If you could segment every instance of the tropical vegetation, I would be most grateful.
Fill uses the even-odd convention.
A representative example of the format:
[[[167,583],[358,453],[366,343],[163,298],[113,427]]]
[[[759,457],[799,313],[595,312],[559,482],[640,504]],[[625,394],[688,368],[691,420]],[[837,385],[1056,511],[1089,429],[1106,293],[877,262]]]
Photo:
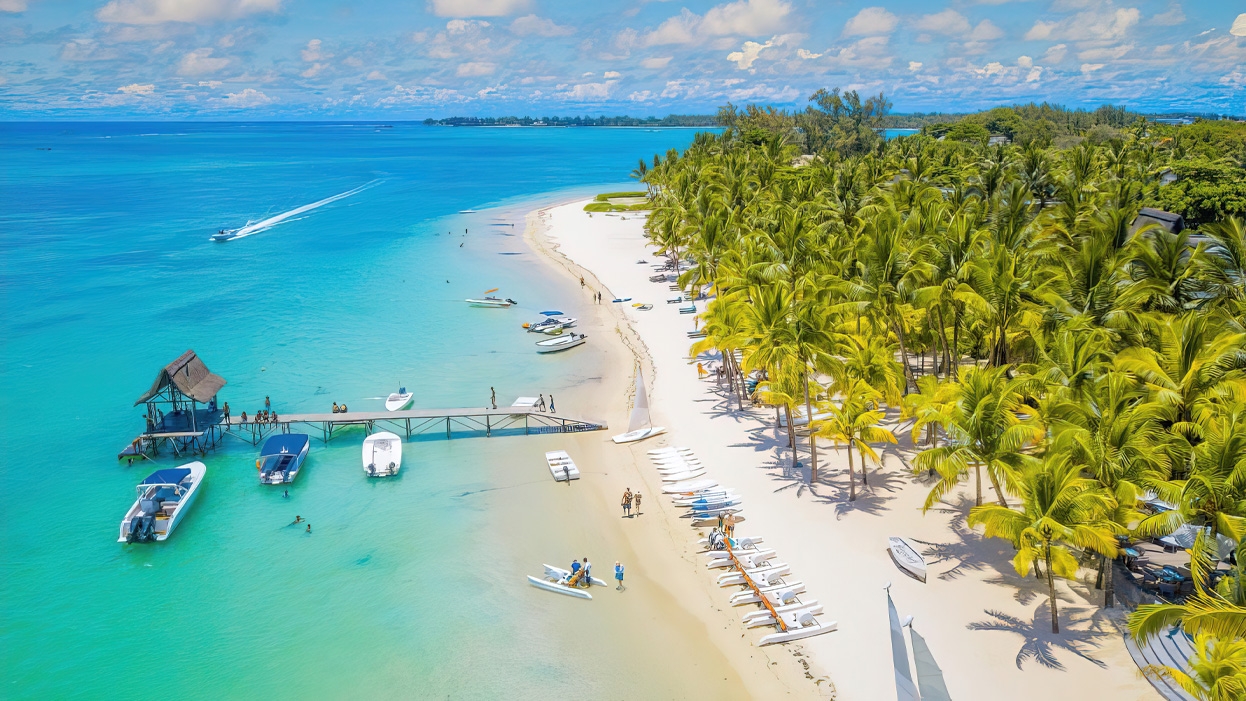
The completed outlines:
[[[1246,182],[1246,123],[1197,123],[1183,127],[1156,124],[1111,107],[1057,126],[1065,143],[1047,134],[1051,109],[992,111],[968,123],[1005,139],[951,138],[953,129],[883,140],[887,99],[831,90],[814,94],[809,109],[795,114],[754,106],[720,109],[721,133],[700,133],[688,150],[657,155],[633,172],[648,188],[653,211],[645,227],[654,244],[679,265],[681,286],[712,295],[702,315],[704,335],[691,352],[721,352],[728,406],[745,407],[750,377],[759,382],[751,400],[773,407],[777,424],[784,426],[794,468],[799,448],[809,454],[807,477],[816,490],[829,488],[819,472],[818,438],[842,445],[861,459],[861,488],[876,447],[895,438],[883,423],[911,417],[914,441],[923,443],[911,467],[929,480],[928,509],[966,485],[975,497],[968,521],[1014,546],[1016,572],[1044,579],[1050,597],[1053,631],[1058,625],[1056,578],[1073,578],[1083,563],[1097,562],[1106,584],[1104,606],[1112,605],[1111,563],[1120,552],[1120,536],[1158,537],[1187,526],[1240,543],[1246,531],[1246,209],[1232,202],[1196,207],[1185,228],[1142,213],[1144,207],[1176,200],[1172,176],[1201,168],[1230,183]],[[1199,584],[1183,609],[1139,610],[1140,636],[1177,622],[1206,637],[1204,670],[1229,668],[1243,657],[1224,635],[1243,636],[1241,602]],[[855,460],[844,492],[849,502],[859,494]],[[1151,515],[1144,504],[1168,502],[1173,508]]]

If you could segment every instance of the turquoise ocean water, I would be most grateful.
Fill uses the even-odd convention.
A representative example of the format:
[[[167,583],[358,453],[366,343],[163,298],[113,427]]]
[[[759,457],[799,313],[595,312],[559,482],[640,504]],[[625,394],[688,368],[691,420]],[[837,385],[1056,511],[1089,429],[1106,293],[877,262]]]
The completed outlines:
[[[206,459],[208,475],[198,501],[167,543],[143,546],[116,544],[118,522],[134,498],[134,485],[156,467],[177,465],[166,453],[158,465],[117,462],[115,454],[142,429],[141,409],[131,406],[163,365],[191,347],[228,382],[220,398],[251,414],[269,394],[278,413],[326,411],[334,400],[355,409],[380,408],[379,398],[404,383],[425,407],[483,405],[493,384],[500,404],[524,393],[571,390],[594,371],[591,352],[559,364],[536,359],[517,325],[540,309],[567,305],[579,291],[548,277],[522,243],[523,214],[537,204],[624,186],[637,157],[688,145],[693,130],[595,129],[451,129],[402,124],[3,124],[0,129],[0,486],[2,655],[6,698],[176,698],[422,696],[523,697],[578,688],[550,659],[532,653],[544,632],[534,612],[514,607],[514,578],[477,577],[471,598],[463,595],[465,572],[482,572],[505,540],[487,519],[487,502],[469,497],[489,490],[520,437],[408,443],[400,478],[368,481],[361,473],[358,430],[324,445],[318,440],[289,500],[255,479],[255,448],[232,437]],[[255,236],[223,244],[207,240],[216,229],[240,226],[363,186],[353,195],[297,216]],[[523,305],[514,315],[467,308],[462,300],[496,286]],[[286,525],[296,513],[312,520],[314,535]]]

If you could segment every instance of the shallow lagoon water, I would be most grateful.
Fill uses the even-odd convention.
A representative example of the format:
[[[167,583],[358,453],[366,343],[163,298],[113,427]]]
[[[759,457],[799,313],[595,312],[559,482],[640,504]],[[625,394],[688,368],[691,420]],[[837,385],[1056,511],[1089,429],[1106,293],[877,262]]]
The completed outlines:
[[[265,394],[279,413],[325,411],[334,400],[356,409],[381,408],[379,398],[403,384],[416,392],[416,407],[483,406],[493,385],[501,405],[521,394],[565,392],[569,404],[597,371],[591,350],[558,360],[536,357],[518,324],[553,306],[574,314],[580,291],[550,278],[522,244],[523,214],[537,204],[623,187],[637,156],[687,146],[693,130],[591,129],[448,129],[417,125],[267,124],[9,124],[1,126],[0,289],[4,311],[0,324],[0,499],[4,545],[0,643],[9,698],[173,696],[186,697],[526,696],[610,684],[607,659],[577,679],[556,656],[537,654],[554,634],[539,611],[515,605],[515,567],[491,511],[499,506],[498,484],[523,482],[514,469],[550,447],[542,438],[419,439],[405,446],[403,474],[393,480],[366,480],[359,462],[360,429],[351,429],[326,445],[317,440],[289,499],[254,478],[255,447],[232,436],[205,459],[209,472],[198,501],[167,543],[144,546],[116,544],[117,524],[147,472],[179,463],[165,453],[157,463],[128,465],[114,456],[142,428],[141,409],[131,406],[163,365],[190,347],[229,382],[219,396],[237,413],[261,408]],[[368,184],[368,188],[235,242],[210,243],[212,235]],[[521,302],[518,310],[471,309],[461,301],[493,287]],[[310,520],[314,533],[287,525],[298,514]]]

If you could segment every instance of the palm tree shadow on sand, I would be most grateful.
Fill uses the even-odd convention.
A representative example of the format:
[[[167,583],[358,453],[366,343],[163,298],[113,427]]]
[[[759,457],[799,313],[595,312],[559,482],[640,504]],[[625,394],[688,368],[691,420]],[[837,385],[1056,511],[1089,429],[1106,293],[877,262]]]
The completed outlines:
[[[1049,603],[1045,600],[1034,609],[1032,620],[1028,621],[1002,612],[988,609],[983,611],[989,616],[987,620],[969,623],[966,628],[976,631],[991,631],[1011,633],[1022,638],[1022,645],[1016,656],[1016,667],[1021,670],[1026,662],[1032,660],[1045,667],[1060,671],[1067,670],[1058,657],[1061,652],[1072,654],[1101,668],[1106,668],[1107,664],[1093,657],[1091,653],[1100,647],[1103,639],[1117,634],[1115,630],[1096,609],[1061,607],[1060,614],[1062,633],[1051,633]]]

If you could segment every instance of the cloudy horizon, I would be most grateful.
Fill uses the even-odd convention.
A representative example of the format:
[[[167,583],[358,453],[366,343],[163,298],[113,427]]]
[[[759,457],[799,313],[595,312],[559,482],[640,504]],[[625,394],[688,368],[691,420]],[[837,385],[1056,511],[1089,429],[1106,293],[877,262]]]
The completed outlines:
[[[897,112],[973,110],[1002,104],[1049,101],[1076,108],[1115,104],[1150,112],[1179,111],[1242,114],[1246,88],[1246,14],[1239,3],[1156,0],[956,0],[845,2],[805,0],[635,0],[607,3],[608,11],[564,0],[441,0],[359,3],[275,0],[0,0],[0,119],[310,119],[350,117],[399,120],[451,116],[704,114],[729,101],[799,108],[816,88],[836,86],[889,96]]]

